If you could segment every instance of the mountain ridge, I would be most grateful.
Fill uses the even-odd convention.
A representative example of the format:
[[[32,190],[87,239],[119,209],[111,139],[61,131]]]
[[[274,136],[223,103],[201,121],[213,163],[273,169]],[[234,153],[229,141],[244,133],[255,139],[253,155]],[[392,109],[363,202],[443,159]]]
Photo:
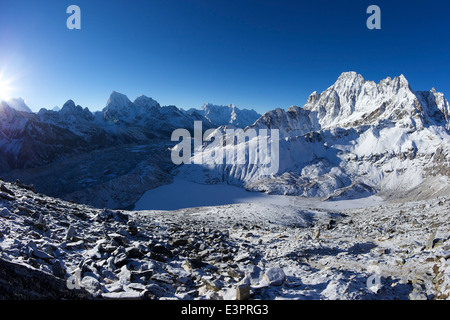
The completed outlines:
[[[401,75],[392,79],[388,77],[377,84],[373,81],[366,81],[361,75],[354,72],[346,72],[341,74],[335,83],[320,94],[315,91],[308,97],[306,104],[302,108],[292,105],[286,112],[283,108],[266,112],[257,122],[255,127],[264,126],[271,128],[272,123],[280,125],[279,121],[286,121],[292,131],[298,131],[300,135],[319,130],[336,127],[348,128],[368,124],[374,124],[374,121],[385,120],[396,122],[404,119],[403,125],[413,128],[420,128],[429,123],[435,123],[443,126],[450,131],[450,105],[442,93],[437,92],[434,88],[429,91],[413,91],[405,77]],[[398,99],[399,94],[403,100]]]

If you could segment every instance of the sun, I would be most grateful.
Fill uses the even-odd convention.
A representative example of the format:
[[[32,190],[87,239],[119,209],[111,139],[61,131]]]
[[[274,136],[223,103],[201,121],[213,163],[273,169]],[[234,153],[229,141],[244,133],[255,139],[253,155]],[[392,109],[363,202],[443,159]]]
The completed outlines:
[[[10,86],[10,81],[4,80],[0,77],[0,100],[8,100],[11,98],[10,95],[12,89]]]

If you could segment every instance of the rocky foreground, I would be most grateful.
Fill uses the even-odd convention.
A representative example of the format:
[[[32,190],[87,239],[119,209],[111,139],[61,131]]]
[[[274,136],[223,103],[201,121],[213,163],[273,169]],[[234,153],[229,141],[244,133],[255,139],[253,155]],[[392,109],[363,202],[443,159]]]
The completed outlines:
[[[7,299],[236,299],[448,299],[450,291],[450,197],[412,202],[391,202],[369,208],[345,210],[329,210],[314,208],[293,213],[280,207],[258,204],[245,204],[186,209],[170,212],[155,211],[135,212],[103,210],[59,200],[35,193],[33,189],[19,183],[0,183],[0,298]]]

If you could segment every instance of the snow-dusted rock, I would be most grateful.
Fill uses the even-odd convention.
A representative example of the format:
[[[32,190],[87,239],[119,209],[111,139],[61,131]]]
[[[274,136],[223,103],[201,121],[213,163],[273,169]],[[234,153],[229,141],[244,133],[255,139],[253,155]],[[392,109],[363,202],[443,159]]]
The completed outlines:
[[[0,208],[0,217],[5,218],[9,218],[11,215],[10,211],[6,208],[2,208],[1,210]]]
[[[116,292],[102,293],[102,298],[106,300],[142,300],[143,297],[143,293],[136,291],[128,291],[126,292]]]
[[[276,267],[272,267],[265,271],[264,278],[269,284],[270,285],[274,286],[278,286],[282,285],[286,278],[286,276],[282,268]]]
[[[242,284],[238,284],[236,287],[236,300],[248,300],[250,297],[250,290],[251,288],[249,283],[244,283]]]
[[[50,255],[45,252],[38,249],[33,249],[32,251],[32,255],[37,258],[45,260],[49,260],[54,258],[54,257]]]
[[[259,284],[262,279],[264,274],[261,268],[252,264],[250,264],[246,267],[245,274],[246,278],[248,278],[250,283],[250,284],[255,285]]]
[[[101,287],[100,283],[99,282],[97,279],[91,276],[85,276],[81,281],[81,286],[91,293],[93,294],[97,294]]]

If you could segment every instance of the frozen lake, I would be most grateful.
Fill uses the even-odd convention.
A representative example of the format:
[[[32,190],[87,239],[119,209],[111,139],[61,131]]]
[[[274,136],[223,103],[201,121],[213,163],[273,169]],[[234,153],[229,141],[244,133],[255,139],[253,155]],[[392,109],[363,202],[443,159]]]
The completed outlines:
[[[206,185],[196,183],[188,181],[175,177],[172,184],[166,185],[147,191],[135,205],[134,211],[153,210],[176,210],[185,208],[198,207],[215,206],[244,203],[255,203],[273,205],[279,205],[294,206],[300,208],[312,207],[316,208],[333,209],[347,209],[372,206],[382,203],[382,199],[376,196],[360,199],[324,202],[319,199],[292,196],[276,195],[269,195],[264,193],[250,192],[238,187],[226,184]]]
[[[174,210],[192,207],[215,206],[230,204],[245,203],[270,203],[272,196],[263,193],[249,192],[242,188],[226,184],[210,185],[205,185],[192,182],[175,177],[172,184],[166,185],[147,191],[139,201],[135,205],[134,210],[138,211],[145,210]],[[282,196],[274,196],[277,197],[284,197]]]

